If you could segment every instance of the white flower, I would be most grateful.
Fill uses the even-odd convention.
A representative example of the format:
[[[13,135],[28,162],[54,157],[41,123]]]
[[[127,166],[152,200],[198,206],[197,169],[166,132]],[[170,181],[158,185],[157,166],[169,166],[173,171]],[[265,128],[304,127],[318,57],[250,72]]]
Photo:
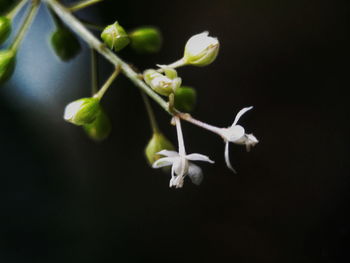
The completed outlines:
[[[245,130],[242,126],[238,125],[237,124],[237,123],[242,116],[243,115],[248,111],[252,109],[254,107],[250,106],[252,107],[247,107],[240,110],[236,116],[234,121],[232,125],[230,127],[221,129],[221,135],[223,138],[225,142],[225,160],[227,165],[232,171],[236,173],[235,169],[232,166],[230,162],[229,155],[229,143],[231,142],[236,144],[245,145],[248,152],[249,150],[250,152],[251,147],[253,147],[259,142],[256,137],[252,134],[247,134],[246,135]]]
[[[188,175],[194,184],[199,185],[203,178],[202,172],[201,168],[189,161],[203,161],[211,163],[215,163],[206,156],[201,154],[195,153],[190,154],[186,155],[183,139],[180,121],[178,117],[175,117],[178,138],[179,146],[179,152],[173,151],[163,150],[157,153],[166,156],[160,159],[153,163],[153,168],[159,168],[167,166],[172,166],[171,171],[171,178],[169,186],[171,187],[180,188],[183,186],[185,176]]]
[[[184,58],[183,58],[186,63],[199,66],[205,66],[213,62],[218,55],[219,47],[219,42],[217,38],[212,37],[208,36],[209,34],[206,30],[205,32],[192,36],[187,42],[185,47]]]

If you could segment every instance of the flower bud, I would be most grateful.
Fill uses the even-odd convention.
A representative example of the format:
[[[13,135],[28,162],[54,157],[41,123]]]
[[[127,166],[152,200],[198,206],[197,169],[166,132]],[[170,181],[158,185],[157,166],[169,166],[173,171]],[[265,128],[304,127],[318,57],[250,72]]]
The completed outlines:
[[[177,88],[181,85],[181,78],[177,77],[177,72],[173,69],[164,69],[166,75],[164,75],[152,69],[151,69],[144,71],[144,79],[147,84],[155,91],[160,94],[164,96],[168,96],[172,93],[174,93]]]
[[[83,98],[70,103],[66,106],[64,114],[64,119],[67,121],[72,123],[76,125],[84,125],[92,123],[96,118],[99,113],[100,109],[99,99],[91,97],[92,98]]]
[[[162,41],[162,39],[161,34],[159,30],[153,27],[142,27],[144,28],[139,28],[132,31],[129,35],[131,42],[131,47],[135,50],[140,53],[155,53],[159,51],[161,47]]]
[[[176,89],[175,94],[175,100],[174,104],[175,108],[181,111],[187,112],[191,112],[194,108],[196,103],[196,90],[190,87],[181,86],[180,88]]]
[[[185,48],[184,56],[183,58],[186,64],[189,64],[197,66],[204,66],[208,65],[214,61],[218,54],[219,48],[219,43],[218,39],[208,36],[209,33],[207,31],[193,36],[187,41]]]
[[[83,127],[88,136],[93,140],[97,141],[101,141],[107,138],[109,135],[111,131],[111,123],[109,118],[102,108],[101,109],[97,115],[95,120],[92,123],[84,125]]]
[[[80,52],[81,48],[79,41],[75,35],[67,28],[63,26],[61,26],[57,28],[57,29],[51,36],[51,43],[54,50],[57,56],[63,61],[68,61],[72,59]]]
[[[151,166],[156,160],[157,160],[163,157],[163,156],[156,154],[162,150],[174,150],[174,146],[172,144],[163,134],[158,132],[159,133],[154,133],[152,137],[148,143],[145,149],[145,156]]]
[[[4,16],[0,16],[0,45],[5,42],[9,35],[11,31],[11,20]]]
[[[16,59],[16,53],[13,51],[9,49],[10,50],[4,50],[0,51],[0,84],[1,84],[7,81],[12,75],[14,71]]]
[[[115,51],[119,51],[129,44],[130,40],[128,36],[123,27],[120,26],[118,22],[115,22],[115,23],[106,27],[103,31],[101,35],[101,37],[105,44],[110,48]]]

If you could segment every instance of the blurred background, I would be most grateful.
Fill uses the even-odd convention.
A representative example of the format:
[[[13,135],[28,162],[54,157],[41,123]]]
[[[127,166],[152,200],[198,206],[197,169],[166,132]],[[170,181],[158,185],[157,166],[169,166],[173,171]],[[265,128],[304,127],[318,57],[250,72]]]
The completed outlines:
[[[143,152],[151,133],[139,91],[123,76],[116,81],[102,102],[113,123],[113,132],[107,140],[97,144],[89,140],[81,129],[65,122],[62,117],[66,103],[90,94],[90,60],[88,47],[82,41],[83,51],[75,60],[65,64],[55,57],[48,40],[54,26],[44,5],[19,51],[15,75],[0,89],[0,113],[2,117],[0,132],[0,262],[169,262],[350,262],[349,167],[349,143],[348,76],[349,46],[346,40],[349,28],[349,1],[296,0],[290,1],[267,0],[155,1],[108,1],[77,13],[77,17],[92,20],[101,25],[111,24],[117,19],[127,30],[143,25],[154,25],[161,29],[164,39],[162,51],[155,55],[139,55],[127,48],[119,55],[142,70],[179,59],[188,37],[206,30],[221,41],[221,50],[215,63],[205,68],[186,67],[178,70],[184,84],[196,87],[198,94],[198,103],[194,114],[197,118],[220,127],[229,126],[240,109],[253,104],[254,108],[239,121],[249,132],[253,132],[261,142],[248,154],[243,147],[231,146],[231,160],[239,174],[232,174],[224,164],[224,144],[219,137],[186,123],[182,124],[187,151],[206,154],[216,161],[215,165],[201,164],[205,178],[199,188],[187,180],[182,190],[168,188],[170,175],[150,168],[146,162]],[[175,144],[176,136],[175,129],[169,125],[169,117],[154,103],[154,108],[162,130]],[[100,58],[101,82],[112,72],[112,67]],[[20,14],[14,22],[19,25]]]

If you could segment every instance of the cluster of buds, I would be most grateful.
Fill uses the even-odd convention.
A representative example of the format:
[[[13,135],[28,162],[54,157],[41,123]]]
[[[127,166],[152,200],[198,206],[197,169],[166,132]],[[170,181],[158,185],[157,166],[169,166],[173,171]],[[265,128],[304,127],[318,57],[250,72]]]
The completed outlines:
[[[154,53],[159,51],[161,47],[162,39],[160,32],[157,28],[153,27],[141,27],[128,32],[116,21],[116,22],[106,27],[101,34],[101,37],[105,44],[111,49],[117,52],[121,50],[130,44],[132,48],[136,51],[140,53]]]
[[[209,35],[207,31],[191,36],[185,45],[182,57],[174,62],[167,65],[158,65],[153,68],[144,70],[142,74],[136,72],[112,52],[119,52],[129,45],[134,50],[139,53],[154,53],[160,50],[162,42],[161,32],[154,26],[140,27],[129,31],[124,29],[117,21],[101,30],[100,36],[104,44],[98,41],[94,35],[82,28],[84,23],[74,17],[72,13],[100,1],[81,1],[70,7],[64,7],[59,1],[45,0],[31,0],[29,11],[12,43],[5,49],[0,50],[0,84],[8,80],[14,71],[17,51],[42,1],[47,3],[55,25],[55,29],[50,38],[53,50],[59,59],[66,62],[76,57],[81,50],[81,45],[75,33],[81,34],[86,42],[93,48],[102,54],[114,61],[115,70],[100,89],[98,89],[98,70],[95,50],[92,54],[92,95],[73,101],[66,106],[64,112],[64,119],[68,122],[83,128],[88,137],[96,141],[102,141],[109,136],[112,126],[108,115],[101,105],[101,100],[117,76],[122,72],[141,88],[142,94],[151,125],[153,133],[145,148],[145,156],[150,166],[154,168],[171,167],[170,187],[182,188],[187,177],[198,186],[203,180],[203,173],[201,168],[192,162],[198,161],[214,163],[208,156],[197,153],[187,154],[180,120],[185,120],[219,135],[225,143],[224,157],[228,168],[235,172],[229,157],[229,144],[245,145],[248,151],[259,142],[253,134],[247,133],[238,122],[243,115],[254,107],[247,107],[240,110],[236,116],[232,125],[228,127],[217,127],[195,119],[188,113],[194,110],[197,99],[197,92],[193,87],[182,86],[183,80],[178,74],[177,68],[188,65],[202,67],[212,64],[218,56],[220,44],[218,39]],[[171,142],[159,129],[151,106],[146,93],[163,107],[169,113],[173,116],[171,122],[176,127],[177,139],[177,152]],[[13,18],[27,1],[21,0],[15,6],[7,5],[6,10],[0,12],[0,45],[5,44],[10,34]],[[2,12],[7,12],[3,16]]]

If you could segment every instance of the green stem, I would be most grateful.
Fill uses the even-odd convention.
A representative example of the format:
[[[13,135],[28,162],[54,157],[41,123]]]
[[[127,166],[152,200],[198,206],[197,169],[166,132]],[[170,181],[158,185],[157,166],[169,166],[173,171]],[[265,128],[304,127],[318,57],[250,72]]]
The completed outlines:
[[[104,0],[84,0],[82,1],[81,1],[68,8],[70,12],[75,12],[90,6],[100,2]]]
[[[129,65],[117,56],[114,52],[107,48],[107,46],[100,41],[89,31],[85,27],[80,21],[71,14],[70,10],[66,8],[56,0],[41,0],[53,9],[56,14],[77,34],[88,44],[104,57],[111,63],[116,67],[120,66],[122,73],[134,83],[140,90],[146,94],[151,98],[158,104],[167,112],[171,115],[175,115],[182,119],[202,128],[206,129],[219,135],[221,135],[221,129],[210,125],[195,119],[191,115],[182,113],[176,110],[174,112],[170,112],[168,107],[168,103],[161,97],[151,89]],[[175,66],[183,64],[179,60]]]
[[[122,69],[118,66],[112,74],[107,80],[103,86],[101,88],[93,97],[98,99],[101,100],[105,93],[111,85],[115,79],[119,74],[121,70]]]
[[[104,44],[100,41],[89,31],[85,27],[81,22],[70,13],[71,12],[56,0],[41,0],[47,3],[62,20],[77,34],[86,42],[115,66],[120,66],[122,71],[124,75],[130,79],[136,86],[142,90],[162,107],[166,111],[168,112],[168,104],[146,84],[143,80],[139,78],[139,74],[134,71],[127,63],[122,60],[111,50]]]
[[[91,69],[92,81],[92,93],[93,95],[97,93],[98,92],[99,74],[98,67],[97,54],[95,50],[91,48]]]
[[[8,19],[12,20],[23,7],[26,4],[27,0],[20,0],[11,11],[10,10],[6,16]]]
[[[15,52],[17,52],[17,50],[19,46],[26,34],[26,33],[34,19],[37,13],[38,9],[40,5],[40,1],[36,0],[32,0],[32,3],[29,11],[23,23],[22,24],[20,29],[14,41],[10,47],[11,50]]]
[[[155,118],[155,115],[151,106],[150,102],[148,98],[143,91],[142,93],[141,91],[141,95],[145,105],[147,113],[153,133],[160,133],[160,131],[157,122]]]

